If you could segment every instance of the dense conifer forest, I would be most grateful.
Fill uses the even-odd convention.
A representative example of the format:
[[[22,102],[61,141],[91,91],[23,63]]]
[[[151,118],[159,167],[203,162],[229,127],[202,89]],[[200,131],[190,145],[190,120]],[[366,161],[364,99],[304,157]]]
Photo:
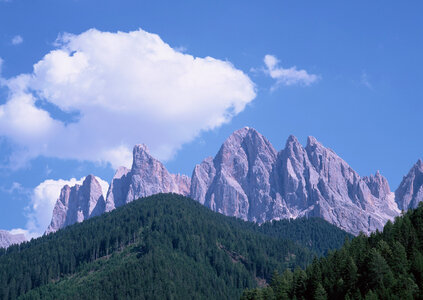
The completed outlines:
[[[293,271],[288,270],[283,273],[274,272],[270,286],[244,291],[242,300],[253,299],[373,299],[423,299],[423,206],[421,202],[417,210],[410,210],[401,217],[397,217],[394,223],[389,221],[385,226],[382,232],[377,232],[368,237],[362,234],[351,241],[347,241],[341,249],[331,252],[327,257],[315,259],[313,263],[304,270],[297,268]]]
[[[27,243],[0,250],[0,299],[193,299],[238,299],[244,289],[262,286],[269,282],[274,272],[282,273],[287,269],[304,268],[316,258],[334,247],[340,247],[351,235],[320,219],[284,220],[265,224],[261,226],[212,212],[193,200],[174,194],[160,194],[135,201],[104,215],[96,217]]]

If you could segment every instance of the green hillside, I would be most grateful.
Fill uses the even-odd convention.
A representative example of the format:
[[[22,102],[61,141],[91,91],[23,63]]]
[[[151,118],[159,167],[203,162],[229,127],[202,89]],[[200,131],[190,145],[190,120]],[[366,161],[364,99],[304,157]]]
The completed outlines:
[[[160,194],[133,202],[106,214],[66,228],[57,232],[21,245],[2,250],[0,254],[0,299],[211,299],[238,299],[245,288],[254,288],[269,281],[275,269],[282,273],[286,268],[303,267],[311,263],[316,254],[325,253],[331,245],[340,246],[349,235],[332,225],[320,220],[297,220],[272,222],[262,226],[217,214],[188,198],[173,194]]]
[[[298,268],[293,272],[287,271],[281,275],[274,273],[269,287],[244,291],[242,299],[362,299],[423,299],[423,206],[421,202],[419,207],[396,219],[394,223],[388,221],[382,232],[373,233],[370,237],[360,235],[347,243],[339,250],[330,253],[327,257],[316,260],[304,271]]]

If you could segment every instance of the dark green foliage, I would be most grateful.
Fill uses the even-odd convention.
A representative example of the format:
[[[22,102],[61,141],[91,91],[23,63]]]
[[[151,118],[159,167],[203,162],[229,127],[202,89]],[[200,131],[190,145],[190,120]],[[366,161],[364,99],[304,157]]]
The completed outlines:
[[[296,221],[282,221],[262,226],[217,214],[190,199],[174,194],[160,194],[136,201],[103,215],[66,228],[57,232],[18,246],[13,246],[0,253],[0,299],[103,299],[218,299],[239,298],[244,288],[255,288],[261,283],[269,281],[276,270],[281,273],[287,268],[304,267],[312,261],[315,256],[327,250],[327,245],[322,239],[332,240],[336,246],[349,235],[325,223],[318,224],[314,221],[298,220],[298,226],[294,225]],[[301,293],[306,293],[306,274],[300,269],[280,279],[276,275],[274,280],[283,280],[288,287],[294,279]],[[329,236],[323,236],[315,232],[328,232]],[[272,290],[266,297],[275,297]],[[285,292],[277,290],[278,295]]]
[[[295,241],[302,245],[312,249],[320,256],[326,255],[329,250],[337,249],[341,247],[347,238],[352,239],[353,235],[349,234],[335,226],[320,218],[300,218],[298,219],[284,220],[268,222],[260,226],[260,231],[268,235],[289,240]]]
[[[275,274],[269,287],[260,289],[246,290],[243,294],[242,299],[284,299],[288,298],[305,299],[423,299],[423,203],[415,210],[409,211],[401,217],[397,217],[394,223],[388,222],[384,228],[383,232],[377,232],[368,237],[362,234],[351,241],[347,241],[341,249],[329,253],[327,257],[316,260],[309,266],[303,274],[296,270],[292,281],[285,278],[292,278],[291,272],[286,272],[281,275]],[[265,294],[273,297],[263,298]],[[302,286],[306,281],[306,287]]]

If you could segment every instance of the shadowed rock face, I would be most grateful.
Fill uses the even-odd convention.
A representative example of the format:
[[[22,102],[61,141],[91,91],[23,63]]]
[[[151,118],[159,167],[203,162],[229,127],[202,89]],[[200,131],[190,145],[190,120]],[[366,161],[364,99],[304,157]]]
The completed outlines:
[[[423,201],[423,164],[422,160],[418,160],[418,162],[412,167],[407,175],[403,179],[398,188],[395,192],[395,199],[398,205],[401,210],[406,210],[416,208],[418,205],[418,203]]]
[[[100,215],[104,212],[106,207],[101,185],[93,175],[90,175],[85,178],[82,185],[77,184],[72,187],[65,185],[62,189],[53,211],[52,220],[46,232],[47,233],[54,232],[60,229],[78,222],[80,222],[91,217]]]
[[[14,244],[19,244],[26,241],[26,239],[24,235],[22,234],[12,234],[7,231],[1,230],[0,231],[0,248],[6,248]]]
[[[271,144],[255,130],[247,127],[233,133],[225,142],[214,159],[207,159],[195,167],[192,177],[191,197],[215,211],[231,216],[235,216],[246,220],[262,222],[267,220],[308,216],[316,216],[321,217],[347,231],[357,235],[361,231],[367,233],[382,228],[386,221],[395,217],[399,213],[386,179],[379,174],[363,179],[344,161],[331,150],[326,148],[313,137],[308,137],[306,148],[302,146],[294,136],[289,136],[285,149],[277,153]]]

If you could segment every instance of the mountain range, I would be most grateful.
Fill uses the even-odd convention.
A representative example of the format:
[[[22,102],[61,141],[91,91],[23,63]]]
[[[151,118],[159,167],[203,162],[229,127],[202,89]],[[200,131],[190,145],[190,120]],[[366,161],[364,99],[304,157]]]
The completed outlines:
[[[367,234],[376,230],[381,230],[386,222],[395,218],[401,211],[417,207],[418,202],[423,201],[423,164],[420,159],[404,178],[395,193],[391,191],[387,180],[378,171],[373,175],[362,177],[331,149],[324,147],[315,137],[308,137],[306,147],[302,146],[294,135],[289,136],[284,149],[277,151],[267,139],[253,128],[245,127],[234,132],[223,144],[215,157],[208,157],[194,168],[191,178],[183,175],[169,173],[163,164],[149,154],[148,148],[144,145],[136,145],[133,150],[133,163],[131,169],[123,167],[118,168],[111,182],[105,200],[101,192],[101,188],[94,175],[87,176],[82,186],[64,187],[54,209],[52,221],[46,232],[50,233],[71,224],[112,210],[136,199],[159,193],[175,193],[190,197],[216,212],[250,221],[261,223],[271,220],[304,217],[320,217],[348,232],[356,235],[361,231]]]
[[[149,154],[148,148],[144,145],[136,145],[133,150],[133,163],[131,169],[123,167],[118,168],[109,186],[107,195],[102,194],[100,184],[93,175],[88,175],[82,185],[64,186],[54,208],[51,223],[45,233],[51,233],[72,224],[112,210],[139,198],[159,193],[175,193],[190,197],[216,212],[250,221],[261,223],[271,220],[304,217],[320,217],[348,232],[356,235],[360,232],[368,234],[376,230],[381,230],[388,220],[392,220],[404,210],[417,207],[418,203],[423,201],[423,164],[420,159],[404,178],[395,192],[391,191],[388,181],[378,171],[373,175],[362,177],[331,149],[325,147],[314,137],[308,137],[306,147],[302,146],[294,135],[289,136],[284,149],[277,151],[267,139],[253,128],[245,127],[234,132],[223,144],[215,157],[209,157],[199,164],[195,166],[191,177],[169,173],[163,164]]]

